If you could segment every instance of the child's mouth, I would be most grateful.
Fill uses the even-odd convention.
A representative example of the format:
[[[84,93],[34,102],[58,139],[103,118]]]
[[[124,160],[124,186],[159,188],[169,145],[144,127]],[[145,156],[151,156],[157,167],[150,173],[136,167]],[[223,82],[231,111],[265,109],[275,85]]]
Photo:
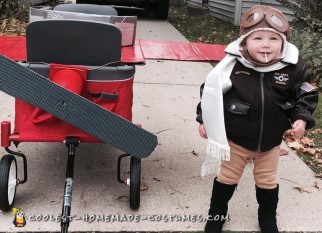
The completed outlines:
[[[264,58],[265,58],[265,61],[267,64],[268,60],[268,56],[271,54],[267,52],[263,52],[261,53]]]

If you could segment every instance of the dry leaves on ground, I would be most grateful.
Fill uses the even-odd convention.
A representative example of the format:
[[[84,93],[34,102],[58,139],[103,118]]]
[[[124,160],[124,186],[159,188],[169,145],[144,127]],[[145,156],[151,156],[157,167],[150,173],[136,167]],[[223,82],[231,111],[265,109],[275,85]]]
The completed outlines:
[[[312,187],[308,186],[295,185],[297,186],[293,186],[293,188],[298,190],[302,193],[304,192],[311,193],[313,192]],[[314,182],[314,188],[315,188],[320,191],[322,190],[322,181],[320,179],[316,179]]]
[[[298,154],[302,152],[306,152],[308,154],[314,159],[316,159],[317,162],[322,161],[322,148],[316,147],[316,145],[313,138],[310,138],[309,135],[305,136],[300,139],[294,139],[294,138],[290,130],[289,130],[284,134],[284,138],[286,143],[290,148],[294,149],[297,153]],[[311,134],[315,134],[322,131],[321,129],[317,129],[313,131],[312,130]]]
[[[315,186],[319,191],[322,190],[322,181],[320,179],[316,179],[314,183],[315,183]]]
[[[304,153],[309,156],[309,161],[310,162],[306,161],[311,166],[315,166],[313,167],[318,168],[317,171],[321,171],[322,169],[322,148],[316,146],[316,144],[314,140],[311,136],[316,134],[320,134],[322,133],[322,129],[316,129],[312,131],[311,131],[305,136],[300,139],[295,139],[289,129],[284,135],[284,139],[286,143],[290,148],[294,149],[296,153],[300,156]],[[310,193],[311,189],[306,187],[296,186],[293,187],[301,192],[306,192]],[[318,190],[322,190],[322,180],[318,179],[315,182],[315,186]],[[315,174],[317,178],[322,178],[322,172],[318,174]]]
[[[312,191],[310,187],[300,186],[294,186],[294,189],[298,189],[301,193],[305,192],[310,193],[312,193]]]
[[[4,19],[1,23],[0,29],[0,36],[23,36],[25,35],[26,27],[26,22],[19,21],[18,19],[13,18],[9,20],[8,19]]]

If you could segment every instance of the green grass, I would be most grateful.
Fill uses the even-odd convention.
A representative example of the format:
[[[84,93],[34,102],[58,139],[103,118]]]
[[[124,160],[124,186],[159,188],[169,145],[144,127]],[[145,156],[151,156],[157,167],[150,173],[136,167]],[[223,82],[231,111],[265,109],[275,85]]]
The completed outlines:
[[[314,139],[315,144],[317,149],[322,148],[322,133],[315,134],[309,133],[317,129],[322,129],[322,97],[320,93],[319,97],[319,101],[318,106],[316,110],[313,115],[315,119],[316,123],[316,126],[312,129],[308,131],[308,136]],[[307,153],[301,153],[299,156],[315,173],[318,177],[322,178],[322,164],[318,161],[322,161],[322,156],[321,152],[317,152],[315,156],[314,157],[310,155]]]
[[[237,38],[239,32],[239,28],[233,25],[232,23],[217,19],[207,14],[194,17],[188,16],[186,7],[178,7],[170,6],[168,21],[190,41],[193,42],[197,42],[217,44],[227,44]]]
[[[322,128],[322,97],[320,94],[319,99],[319,103],[317,108],[313,115],[316,121],[316,128]],[[320,141],[320,147],[322,143],[321,140]],[[320,135],[321,137],[320,139],[321,139],[322,138],[322,135]]]

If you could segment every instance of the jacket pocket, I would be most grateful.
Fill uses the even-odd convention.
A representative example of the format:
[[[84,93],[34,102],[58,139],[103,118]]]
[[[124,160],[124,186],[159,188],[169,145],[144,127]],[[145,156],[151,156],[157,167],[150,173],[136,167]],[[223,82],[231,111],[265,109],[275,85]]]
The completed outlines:
[[[279,108],[281,108],[286,111],[290,110],[294,107],[295,103],[290,101],[285,101],[287,102],[281,102],[277,104],[281,107]]]
[[[275,128],[277,132],[282,133],[291,128],[291,124],[288,114],[289,116],[288,112],[294,107],[295,103],[293,102],[285,101],[287,102],[278,102],[277,105],[278,105],[277,108],[275,122]]]
[[[246,135],[249,130],[249,110],[251,106],[251,104],[234,99],[224,97],[225,126],[227,134],[229,134],[237,136],[242,136]]]

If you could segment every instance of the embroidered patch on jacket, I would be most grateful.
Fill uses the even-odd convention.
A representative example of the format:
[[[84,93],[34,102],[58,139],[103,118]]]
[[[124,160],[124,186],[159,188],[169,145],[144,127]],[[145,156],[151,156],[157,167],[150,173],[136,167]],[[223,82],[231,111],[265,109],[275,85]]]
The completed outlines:
[[[243,70],[239,70],[241,71],[236,71],[235,73],[236,75],[243,74],[250,76],[251,75],[250,72],[245,71]]]
[[[314,90],[317,88],[307,82],[305,82],[301,84],[300,89],[304,90],[305,92],[309,92]]]
[[[274,77],[276,85],[277,84],[282,85],[286,85],[286,84],[289,79],[288,74],[279,73],[275,73],[273,77]]]

